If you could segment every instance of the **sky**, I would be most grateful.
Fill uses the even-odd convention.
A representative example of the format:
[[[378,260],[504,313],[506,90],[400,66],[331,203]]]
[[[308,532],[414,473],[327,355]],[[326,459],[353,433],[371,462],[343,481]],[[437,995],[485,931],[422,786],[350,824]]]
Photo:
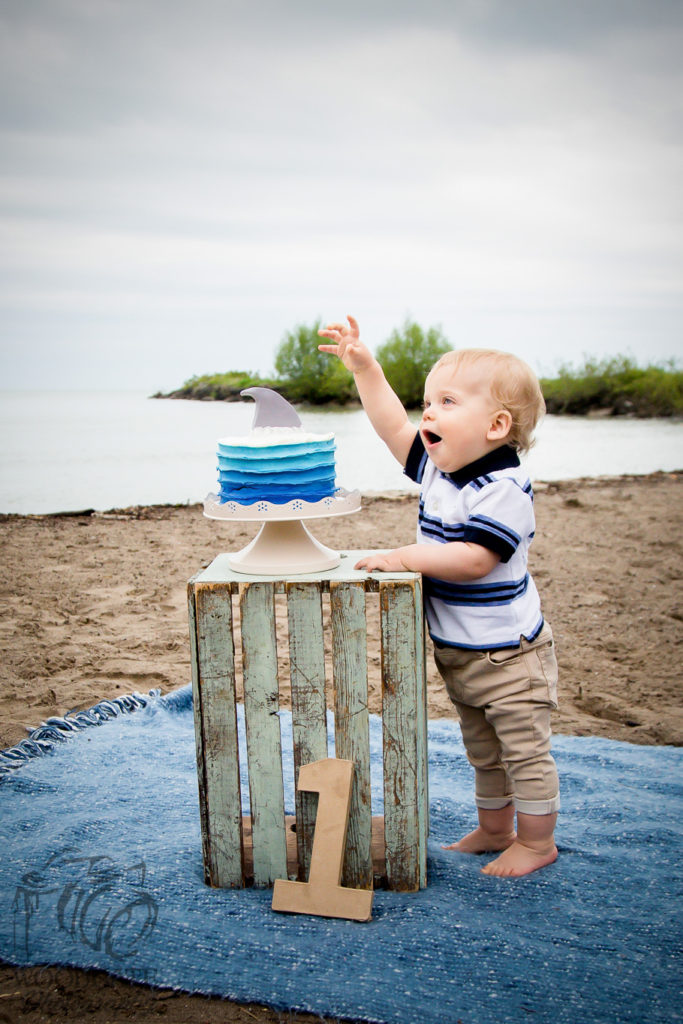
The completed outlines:
[[[584,357],[627,354],[643,363],[682,356],[682,203],[683,3],[667,0],[344,0],[0,0],[0,388],[171,390],[193,375],[238,369],[269,374],[279,342],[295,326],[356,315],[363,338],[373,350],[408,319],[441,329],[453,347],[486,346],[515,351],[545,376]]]

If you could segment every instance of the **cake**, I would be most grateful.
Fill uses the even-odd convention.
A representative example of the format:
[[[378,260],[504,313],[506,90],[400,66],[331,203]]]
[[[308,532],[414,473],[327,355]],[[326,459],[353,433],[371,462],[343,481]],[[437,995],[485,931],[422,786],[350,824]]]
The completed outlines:
[[[251,388],[241,393],[255,398],[256,410],[250,434],[242,437],[227,437],[217,441],[219,504],[233,502],[245,507],[261,501],[281,505],[292,501],[317,502],[335,495],[335,433],[315,434],[305,431],[294,408],[276,392],[263,388]]]
[[[315,503],[335,493],[335,450],[334,433],[318,435],[306,432],[303,428],[279,427],[258,427],[244,438],[226,438],[219,440],[217,445],[218,463],[219,499],[221,503],[232,501],[248,506],[260,500],[280,505],[296,499]]]

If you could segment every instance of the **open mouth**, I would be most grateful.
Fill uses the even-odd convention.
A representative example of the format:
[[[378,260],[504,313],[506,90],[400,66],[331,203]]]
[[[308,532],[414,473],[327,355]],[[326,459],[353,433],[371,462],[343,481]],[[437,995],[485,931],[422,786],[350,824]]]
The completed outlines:
[[[425,441],[428,446],[432,446],[440,442],[442,439],[440,436],[429,430],[423,430],[423,437]]]

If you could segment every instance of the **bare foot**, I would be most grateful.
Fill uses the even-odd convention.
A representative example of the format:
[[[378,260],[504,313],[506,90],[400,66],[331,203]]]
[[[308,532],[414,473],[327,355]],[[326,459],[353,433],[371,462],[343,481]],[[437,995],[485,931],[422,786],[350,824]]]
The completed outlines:
[[[552,863],[557,859],[558,851],[554,844],[549,848],[536,850],[516,840],[507,847],[501,855],[483,868],[481,872],[492,876],[507,877],[517,877],[525,875]]]
[[[503,851],[512,846],[516,839],[516,833],[512,831],[496,833],[488,832],[480,826],[454,844],[441,846],[445,850],[450,850],[472,854],[479,854],[487,852]]]

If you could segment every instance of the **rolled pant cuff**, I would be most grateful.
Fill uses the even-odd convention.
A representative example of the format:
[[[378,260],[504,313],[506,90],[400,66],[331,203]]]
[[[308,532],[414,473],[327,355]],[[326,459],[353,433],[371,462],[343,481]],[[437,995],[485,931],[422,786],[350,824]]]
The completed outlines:
[[[475,794],[475,805],[480,808],[485,809],[497,810],[505,807],[512,803],[513,799],[512,795],[501,797],[481,797]]]
[[[515,797],[514,800],[516,811],[532,815],[545,815],[555,813],[560,810],[560,797],[558,793],[554,798],[547,800],[525,800]]]

